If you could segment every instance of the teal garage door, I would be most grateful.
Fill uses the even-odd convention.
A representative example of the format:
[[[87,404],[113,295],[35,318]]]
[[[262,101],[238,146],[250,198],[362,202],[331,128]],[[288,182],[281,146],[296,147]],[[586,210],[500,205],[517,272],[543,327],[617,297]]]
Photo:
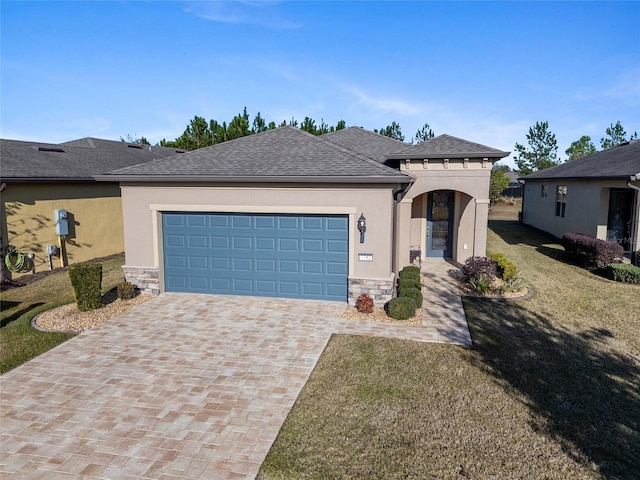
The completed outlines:
[[[163,246],[165,290],[175,292],[209,293],[347,301],[348,247],[348,217],[344,215],[283,215],[163,212]]]

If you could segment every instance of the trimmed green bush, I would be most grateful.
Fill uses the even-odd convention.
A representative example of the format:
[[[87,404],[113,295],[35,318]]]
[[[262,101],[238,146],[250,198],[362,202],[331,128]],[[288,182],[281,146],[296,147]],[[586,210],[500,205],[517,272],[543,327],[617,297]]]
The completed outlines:
[[[420,281],[413,278],[400,278],[398,281],[398,288],[400,289],[407,288],[411,288],[420,289],[421,287]]]
[[[98,263],[94,264],[87,264],[71,266],[68,271],[73,288],[78,309],[82,311],[86,311],[96,309],[102,307],[101,298],[102,264]]]
[[[515,264],[510,261],[501,253],[495,253],[490,255],[490,259],[497,263],[497,272],[500,277],[501,278],[506,281],[515,278],[517,274],[517,268]]]
[[[399,297],[403,297],[410,298],[414,301],[416,308],[421,308],[423,303],[423,297],[422,293],[419,289],[413,288],[404,288],[399,290]]]
[[[125,300],[134,298],[136,293],[136,289],[135,285],[129,282],[125,281],[117,285],[117,297],[120,299]]]
[[[640,284],[640,267],[628,264],[614,264],[616,263],[607,265],[607,276],[611,279],[620,282],[634,284]]]
[[[401,320],[405,320],[414,316],[415,314],[416,306],[414,302],[411,298],[405,297],[398,297],[390,300],[385,306],[385,310],[388,316],[394,319]]]
[[[419,276],[420,276],[420,268],[414,265],[409,265],[404,267],[400,273],[400,276],[413,274]]]

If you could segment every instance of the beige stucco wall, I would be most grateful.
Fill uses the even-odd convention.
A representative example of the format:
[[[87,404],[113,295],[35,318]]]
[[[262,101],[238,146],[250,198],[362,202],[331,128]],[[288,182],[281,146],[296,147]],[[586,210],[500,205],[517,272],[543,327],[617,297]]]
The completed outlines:
[[[323,186],[251,184],[237,186],[173,184],[138,185],[125,183],[121,186],[125,228],[126,266],[160,268],[160,290],[163,290],[161,215],[163,211],[239,212],[254,213],[287,213],[348,214],[350,222],[349,276],[361,278],[389,278],[392,273],[392,248],[393,208],[392,186],[331,185]],[[356,222],[361,213],[367,218],[367,230],[364,243],[360,245]],[[373,262],[358,261],[358,253],[373,253]]]
[[[66,209],[69,213],[69,235],[66,242],[66,257],[68,264],[72,264],[123,252],[124,246],[122,211],[119,186],[115,183],[34,183],[26,184],[8,183],[6,188],[0,195],[2,241],[3,245],[10,244],[27,253],[34,252],[36,270],[49,269],[46,244],[58,244],[55,227],[54,209]],[[60,266],[60,258],[54,258],[54,267]],[[11,277],[16,278],[25,273],[13,273]]]
[[[424,259],[426,253],[426,193],[438,190],[450,190],[455,192],[454,199],[453,260],[463,263],[467,258],[476,255],[486,255],[486,247],[490,177],[493,163],[490,159],[472,159],[428,160],[400,161],[401,170],[413,176],[415,180],[399,203],[396,224],[397,243],[395,264],[400,268],[409,263],[411,249],[419,246]]]
[[[609,201],[609,193],[611,188],[627,188],[625,181],[582,181],[568,180],[538,181],[528,180],[524,188],[523,213],[523,223],[535,227],[559,237],[566,233],[581,233],[602,239],[606,239]],[[567,195],[565,217],[559,217],[555,216],[557,186],[567,185]],[[547,186],[547,196],[542,196],[542,184]]]

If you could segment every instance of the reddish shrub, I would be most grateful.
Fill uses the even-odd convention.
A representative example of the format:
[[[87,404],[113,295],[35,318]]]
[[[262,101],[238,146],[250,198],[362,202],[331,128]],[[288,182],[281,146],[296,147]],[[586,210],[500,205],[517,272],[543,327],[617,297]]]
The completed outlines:
[[[365,313],[373,313],[374,304],[373,300],[371,296],[363,292],[358,298],[356,302],[356,308],[358,312]]]
[[[622,246],[614,242],[609,242],[586,235],[577,233],[568,233],[562,236],[562,244],[569,259],[579,265],[589,270],[594,270],[606,268],[606,266],[612,263],[620,263],[624,255],[624,250]]]
[[[464,265],[462,266],[461,270],[464,276],[467,281],[476,281],[480,278],[484,278],[490,281],[496,278],[497,272],[497,263],[494,261],[486,257],[475,256],[466,260]]]

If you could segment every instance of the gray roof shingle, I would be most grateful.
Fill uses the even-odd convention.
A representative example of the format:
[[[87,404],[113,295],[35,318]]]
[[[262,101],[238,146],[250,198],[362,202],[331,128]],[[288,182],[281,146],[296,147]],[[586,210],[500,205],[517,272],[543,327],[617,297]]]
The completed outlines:
[[[322,135],[322,138],[333,143],[357,152],[370,158],[380,163],[385,163],[389,154],[400,151],[406,148],[407,144],[398,140],[366,130],[360,127],[350,127]]]
[[[0,139],[0,178],[4,181],[75,181],[84,180],[93,181],[94,176],[122,167],[144,163],[174,155],[182,151],[174,148],[154,147],[94,138],[85,138],[60,144],[52,144],[14,140]]]
[[[110,177],[126,180],[150,181],[157,180],[175,181],[179,180],[228,181],[258,181],[293,180],[306,181],[340,179],[353,179],[402,182],[409,182],[409,177],[398,171],[380,164],[367,157],[322,138],[288,126],[248,136],[192,151],[173,157],[146,164],[119,169],[100,176],[99,180],[106,180]]]
[[[508,156],[510,152],[506,152],[473,142],[462,139],[445,134],[442,134],[427,141],[406,147],[402,150],[392,153],[389,158],[399,159],[412,158],[502,158]]]
[[[552,167],[534,173],[521,178],[525,180],[560,179],[627,179],[640,173],[640,140],[634,140],[609,149],[605,150]]]

